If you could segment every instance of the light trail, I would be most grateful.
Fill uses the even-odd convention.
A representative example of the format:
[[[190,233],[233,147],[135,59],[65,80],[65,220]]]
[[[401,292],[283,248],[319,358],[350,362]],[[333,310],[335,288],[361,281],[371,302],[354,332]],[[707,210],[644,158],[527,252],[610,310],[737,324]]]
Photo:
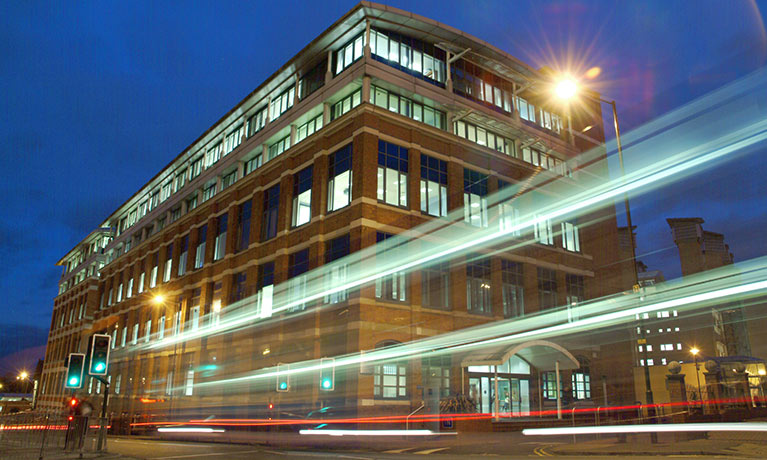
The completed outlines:
[[[314,430],[301,430],[298,432],[302,435],[314,435],[337,436],[421,436],[444,435],[458,435],[454,432],[434,432],[430,430],[349,430],[329,429],[325,430],[319,429]]]
[[[223,429],[216,429],[208,427],[161,427],[156,430],[159,432],[185,433],[219,433],[226,431]]]
[[[661,432],[702,432],[721,431],[730,432],[734,431],[741,432],[767,432],[767,423],[761,422],[734,422],[730,423],[687,423],[663,424],[624,425],[547,428],[523,429],[522,433],[528,436],[559,435],[600,434],[621,434]]]
[[[281,370],[276,367],[265,368],[248,375],[200,383],[197,386],[226,385],[319,371],[333,366],[337,369],[368,363],[400,359],[415,356],[426,357],[530,340],[634,322],[637,315],[671,309],[682,311],[721,302],[726,299],[767,294],[767,258],[761,258],[750,262],[721,268],[690,277],[678,285],[668,283],[658,286],[658,291],[651,294],[632,294],[609,298],[584,305],[578,313],[586,318],[567,322],[567,311],[556,311],[528,318],[508,320],[446,334],[384,349],[339,357],[331,364],[324,364],[319,360],[312,360],[291,364],[290,368]],[[631,306],[643,302],[647,303],[640,306]],[[673,298],[663,300],[664,296]]]

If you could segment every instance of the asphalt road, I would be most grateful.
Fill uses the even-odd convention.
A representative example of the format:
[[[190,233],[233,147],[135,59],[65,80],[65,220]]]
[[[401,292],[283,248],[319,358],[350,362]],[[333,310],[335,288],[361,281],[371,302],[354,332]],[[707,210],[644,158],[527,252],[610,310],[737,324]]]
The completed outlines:
[[[377,459],[422,459],[427,455],[439,460],[463,460],[471,458],[528,459],[538,457],[557,456],[549,450],[561,443],[571,443],[571,438],[547,438],[543,440],[533,440],[524,437],[519,433],[474,433],[445,439],[413,439],[395,438],[382,440],[381,438],[348,440],[344,438],[313,440],[293,435],[276,440],[272,437],[272,445],[196,442],[178,439],[163,439],[114,437],[109,439],[109,452],[144,460],[199,459],[220,459],[229,460],[326,458],[370,460]],[[657,459],[658,455],[645,456],[631,456],[632,459]],[[616,456],[588,457],[594,460],[602,458],[614,460]],[[696,455],[684,455],[689,458]]]

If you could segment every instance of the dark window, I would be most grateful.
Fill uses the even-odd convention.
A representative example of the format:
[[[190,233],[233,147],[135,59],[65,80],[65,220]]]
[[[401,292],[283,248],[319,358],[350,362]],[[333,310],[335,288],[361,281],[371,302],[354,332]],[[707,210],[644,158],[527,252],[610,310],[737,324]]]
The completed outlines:
[[[502,296],[504,317],[508,318],[524,316],[524,296],[522,264],[506,260],[502,260]]]
[[[290,254],[289,259],[288,276],[289,274],[288,288],[290,305],[287,311],[297,311],[304,310],[306,306],[306,302],[297,303],[306,296],[306,276],[304,275],[309,269],[309,248]]]
[[[274,284],[274,276],[275,266],[274,262],[268,262],[259,266],[259,289],[269,286]]]
[[[376,278],[375,293],[376,298],[382,299],[388,301],[404,302],[408,300],[407,295],[407,275],[404,271],[382,277]],[[382,245],[384,249],[379,249],[379,253],[389,262],[393,261],[401,250],[400,248],[388,245]],[[377,232],[377,243],[381,244],[388,239],[394,236],[394,235],[381,232]]]
[[[233,275],[232,301],[237,301],[242,299],[247,296],[247,285],[246,287],[247,280],[247,276],[246,272],[241,272]]]
[[[204,263],[206,248],[207,229],[207,225],[204,225],[198,229],[198,236],[194,268],[197,269],[202,267]]]
[[[426,267],[422,272],[422,304],[424,307],[445,309],[449,308],[449,292],[450,282],[449,263],[443,262]]]
[[[557,292],[556,271],[539,267],[538,268],[538,284],[539,296],[540,310],[556,307],[557,305]]]
[[[228,224],[228,214],[224,214],[217,218],[217,232],[214,243],[214,261],[219,260],[223,258],[226,252],[226,244]]]
[[[325,75],[327,68],[327,59],[324,59],[312,68],[304,73],[299,82],[299,96],[302,100],[324,85],[325,81]]]
[[[466,264],[467,274],[467,308],[469,312],[487,314],[491,313],[491,297],[490,260],[476,255],[470,255]]]
[[[239,205],[239,223],[238,228],[237,251],[241,251],[247,249],[249,245],[250,235],[250,225],[252,202],[253,201],[249,200]]]
[[[330,263],[349,255],[350,251],[350,237],[348,234],[326,242],[326,263]],[[346,263],[337,263],[332,265],[326,275],[326,289],[330,290],[344,285],[346,281],[348,269],[348,262]],[[348,298],[348,290],[333,292],[325,295],[324,300],[325,303],[336,303],[344,301]]]
[[[279,184],[277,184],[265,191],[264,196],[264,205],[262,233],[262,240],[267,240],[276,236],[277,232],[278,211],[279,205]]]

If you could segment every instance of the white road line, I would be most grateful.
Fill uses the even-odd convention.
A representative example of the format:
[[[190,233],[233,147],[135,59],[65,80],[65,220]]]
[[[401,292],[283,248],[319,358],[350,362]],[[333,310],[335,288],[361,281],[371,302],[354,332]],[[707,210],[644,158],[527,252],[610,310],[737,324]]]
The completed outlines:
[[[146,442],[130,440],[113,439],[109,439],[108,442],[131,443],[149,445],[179,446],[182,447],[193,447],[191,448],[203,447],[210,448],[219,447],[221,446],[206,444],[187,444],[167,442],[157,441]]]
[[[407,447],[409,448],[396,449],[384,451],[381,453],[394,454],[398,454],[403,453],[410,450],[415,449],[415,447]]]
[[[172,459],[193,458],[198,457],[219,456],[240,454],[262,452],[261,450],[250,450],[242,451],[238,450],[234,451],[211,453],[194,454],[173,456],[156,457],[152,457],[147,460],[161,460]]]
[[[451,447],[443,447],[441,448],[437,448],[431,449],[415,452],[412,453],[415,455],[426,455],[437,452],[449,449]]]

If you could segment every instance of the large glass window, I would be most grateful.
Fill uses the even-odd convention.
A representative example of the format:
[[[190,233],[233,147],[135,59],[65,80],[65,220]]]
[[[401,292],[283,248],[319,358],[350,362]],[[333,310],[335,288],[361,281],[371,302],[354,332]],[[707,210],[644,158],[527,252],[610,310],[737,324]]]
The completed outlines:
[[[523,267],[521,263],[514,262],[502,259],[501,263],[502,271],[502,297],[504,317],[508,318],[524,316],[524,296]]]
[[[264,241],[272,238],[276,236],[277,232],[279,201],[279,183],[264,191],[264,207],[262,223],[262,240]]]
[[[263,128],[265,127],[267,118],[267,107],[263,107],[248,119],[248,136],[252,136]]]
[[[247,175],[254,171],[262,165],[262,156],[263,155],[259,154],[245,161],[244,170],[244,175]]]
[[[293,199],[292,206],[292,221],[291,226],[296,227],[308,223],[311,219],[311,205],[313,173],[313,167],[310,166],[294,175]]]
[[[226,189],[235,183],[237,179],[237,170],[233,170],[222,177],[222,190]]]
[[[207,232],[207,225],[204,225],[198,229],[198,234],[194,268],[198,269],[202,267],[205,261],[206,244]]]
[[[567,302],[568,306],[575,306],[584,301],[585,297],[584,280],[583,276],[571,274],[566,274]]]
[[[379,140],[378,145],[378,171],[377,175],[378,181],[377,196],[378,200],[397,206],[407,207],[408,169],[408,149],[394,144]]]
[[[572,377],[572,382],[573,398],[577,400],[591,399],[591,394],[590,375],[587,368],[584,370],[583,368],[573,372]]]
[[[236,251],[241,251],[246,249],[249,247],[250,239],[250,226],[252,202],[253,201],[249,200],[240,205],[238,215],[239,215],[238,234],[236,245],[237,245]]]
[[[499,229],[505,232],[509,232],[510,235],[517,236],[521,236],[521,229],[517,226],[520,222],[520,212],[517,206],[514,205],[515,198],[511,198],[498,204],[497,208],[499,220]],[[502,180],[498,180],[498,187],[500,191],[511,184]]]
[[[548,245],[553,245],[553,237],[552,224],[550,219],[541,219],[536,215],[537,222],[534,226],[534,236],[535,240],[541,244]]]
[[[307,278],[305,274],[309,269],[309,248],[290,254],[289,259],[288,276],[289,274],[288,286],[289,302],[292,303],[301,300],[306,297],[306,284]],[[288,310],[290,312],[305,310],[306,304],[302,303],[290,306]]]
[[[461,120],[454,122],[454,131],[456,135],[470,141],[508,155],[515,156],[515,153],[513,141],[500,135],[479,126]]]
[[[295,95],[295,87],[293,85],[271,100],[270,107],[270,122],[274,121],[293,106]]]
[[[205,157],[205,167],[206,169],[220,160],[223,152],[223,142],[219,142],[207,150]]]
[[[327,264],[343,258],[349,255],[350,251],[350,237],[348,234],[331,240],[326,243],[326,250],[325,255]],[[325,275],[326,283],[326,289],[330,290],[336,288],[343,286],[346,282],[348,267],[348,263],[336,263],[331,266],[329,272]],[[348,298],[348,290],[344,290],[338,291],[325,295],[324,300],[325,303],[336,303],[344,301]]]
[[[219,260],[223,258],[226,252],[226,244],[228,221],[228,214],[224,214],[218,217],[217,222],[217,231],[214,246],[214,261]]]
[[[373,58],[426,81],[444,83],[446,66],[445,61],[446,55],[444,51],[429,43],[424,42],[389,31],[370,30],[371,41],[371,50]]]
[[[309,136],[320,130],[323,126],[323,115],[322,113],[304,123],[298,126],[296,133],[296,143],[300,142]]]
[[[576,252],[580,252],[579,230],[577,225],[569,222],[564,222],[561,224],[562,242],[562,246],[565,250]]]
[[[337,75],[363,56],[364,52],[364,42],[365,34],[363,33],[353,39],[339,49],[335,53],[335,59],[336,63],[335,68],[335,74]]]
[[[203,188],[202,202],[204,202],[215,196],[216,192],[216,189],[217,185],[215,180],[213,180],[206,184]]]
[[[290,135],[287,135],[269,146],[267,162],[271,160],[278,156],[290,148]]]
[[[426,387],[426,381],[431,380],[432,382],[437,381],[439,386],[439,397],[444,398],[450,396],[450,382],[451,360],[451,356],[438,356],[434,357],[424,358],[422,361],[422,384]]]
[[[167,246],[166,251],[166,260],[164,265],[163,282],[167,282],[170,281],[172,271],[173,253],[173,245],[172,243]]]
[[[432,308],[446,309],[449,308],[450,272],[450,265],[446,261],[428,266],[422,270],[422,306]]]
[[[446,117],[444,112],[438,110],[405,97],[398,95],[380,87],[372,86],[371,91],[372,103],[383,108],[440,129],[445,129],[446,123],[445,121]]]
[[[358,106],[361,102],[361,89],[357,89],[339,101],[334,104],[331,109],[331,120],[334,120],[349,112],[353,108]]]
[[[327,60],[325,59],[319,62],[312,68],[304,73],[299,80],[299,98],[302,100],[323,86],[325,82],[325,75],[327,67]]]
[[[486,258],[481,258],[476,255],[470,255],[466,264],[467,282],[467,308],[469,312],[488,314],[492,312],[491,301],[491,287],[490,264],[490,259]]]
[[[483,68],[463,59],[459,59],[450,65],[453,83],[453,89],[455,93],[483,104],[500,111],[512,113],[512,83],[488,71]]]
[[[472,226],[483,227],[487,227],[488,224],[487,219],[487,175],[474,171],[468,169],[464,169],[464,221]]]
[[[554,172],[562,176],[572,177],[572,172],[565,162],[553,156],[532,147],[526,147],[522,149],[522,160],[531,164]]]
[[[178,272],[178,276],[182,276],[185,274],[186,270],[188,254],[189,236],[187,235],[182,238],[180,250],[179,263]]]
[[[421,166],[421,179],[420,183],[421,205],[421,211],[433,216],[442,217],[447,215],[447,162],[436,158],[421,154],[420,158]]]
[[[174,185],[174,193],[178,191],[182,188],[184,187],[186,179],[187,174],[187,170],[186,169],[182,169],[182,170],[178,172],[175,178]]]
[[[543,398],[549,400],[557,400],[557,391],[556,372],[547,371],[541,373],[541,381]]]
[[[538,280],[539,302],[539,309],[542,310],[556,307],[558,303],[557,294],[557,288],[556,273],[554,270],[538,267]]]
[[[334,211],[349,205],[351,201],[352,173],[352,144],[350,144],[330,155],[329,168],[328,203],[328,211]]]
[[[375,294],[376,298],[388,301],[403,302],[407,301],[407,274],[403,271],[375,279]],[[381,243],[395,235],[380,232],[377,232],[377,243]],[[390,254],[395,254],[402,249],[388,245],[385,253],[391,261],[393,258]]]
[[[408,364],[405,362],[392,362],[381,364],[374,366],[374,398],[391,399],[406,398],[408,394],[407,388]],[[398,344],[397,342],[391,341],[387,341],[377,344],[375,349],[379,349]]]
[[[156,287],[157,283],[158,270],[159,260],[159,251],[153,255],[152,268],[150,274],[150,283],[149,287],[152,288]]]
[[[232,151],[238,146],[240,145],[244,136],[244,128],[242,123],[226,136],[225,141],[223,155],[226,155]]]

